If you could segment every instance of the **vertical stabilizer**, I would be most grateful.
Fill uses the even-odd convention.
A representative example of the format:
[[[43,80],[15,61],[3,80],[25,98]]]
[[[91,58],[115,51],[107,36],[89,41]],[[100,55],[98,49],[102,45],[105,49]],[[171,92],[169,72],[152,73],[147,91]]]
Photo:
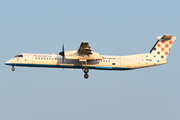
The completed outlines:
[[[167,57],[168,56],[173,43],[174,43],[174,40],[176,40],[176,37],[174,37],[171,35],[166,35],[162,36],[158,36],[157,38],[158,40],[152,49],[151,48],[150,55],[151,53],[154,57],[155,58],[159,59],[160,60],[165,61]]]

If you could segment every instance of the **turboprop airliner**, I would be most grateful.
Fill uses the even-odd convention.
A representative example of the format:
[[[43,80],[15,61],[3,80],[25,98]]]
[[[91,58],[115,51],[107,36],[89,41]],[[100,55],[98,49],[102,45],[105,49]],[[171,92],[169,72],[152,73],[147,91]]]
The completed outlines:
[[[9,65],[12,66],[12,71],[15,71],[15,66],[36,67],[61,68],[82,69],[84,73],[84,78],[88,78],[89,77],[88,73],[89,69],[108,70],[129,70],[160,65],[165,64],[168,62],[166,60],[173,43],[176,38],[171,35],[165,35],[163,36],[159,36],[157,37],[157,41],[149,53],[138,54],[134,55],[122,56],[117,56],[101,55],[98,53],[92,52],[92,50],[88,43],[89,42],[82,42],[78,50],[76,51],[64,51],[64,45],[62,46],[62,50],[63,51],[58,54],[45,54],[25,53],[19,54],[14,57],[6,62],[5,61],[5,65]]]

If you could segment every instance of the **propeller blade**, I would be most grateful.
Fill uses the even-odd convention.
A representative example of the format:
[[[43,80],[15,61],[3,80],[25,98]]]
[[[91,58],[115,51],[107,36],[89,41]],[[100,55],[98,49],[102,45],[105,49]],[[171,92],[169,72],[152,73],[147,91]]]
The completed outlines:
[[[64,57],[63,55],[62,60],[64,63]]]
[[[64,43],[62,46],[62,50],[64,53]]]

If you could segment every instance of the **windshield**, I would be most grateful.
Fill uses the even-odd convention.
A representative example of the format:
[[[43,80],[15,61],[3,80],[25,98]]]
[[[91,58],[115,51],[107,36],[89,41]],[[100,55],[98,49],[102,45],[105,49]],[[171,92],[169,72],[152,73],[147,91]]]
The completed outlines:
[[[16,55],[15,58],[18,57],[23,57],[23,55]]]

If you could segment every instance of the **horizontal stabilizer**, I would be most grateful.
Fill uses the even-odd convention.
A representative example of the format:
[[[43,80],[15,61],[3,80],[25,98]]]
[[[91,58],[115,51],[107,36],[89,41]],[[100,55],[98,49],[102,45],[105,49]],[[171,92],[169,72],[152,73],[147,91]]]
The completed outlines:
[[[157,39],[160,40],[172,40],[170,39],[176,40],[176,37],[173,37],[173,35],[166,35],[162,36],[158,36]]]
[[[162,38],[162,39],[167,40],[173,39],[171,38],[174,36],[170,35],[164,35]]]

